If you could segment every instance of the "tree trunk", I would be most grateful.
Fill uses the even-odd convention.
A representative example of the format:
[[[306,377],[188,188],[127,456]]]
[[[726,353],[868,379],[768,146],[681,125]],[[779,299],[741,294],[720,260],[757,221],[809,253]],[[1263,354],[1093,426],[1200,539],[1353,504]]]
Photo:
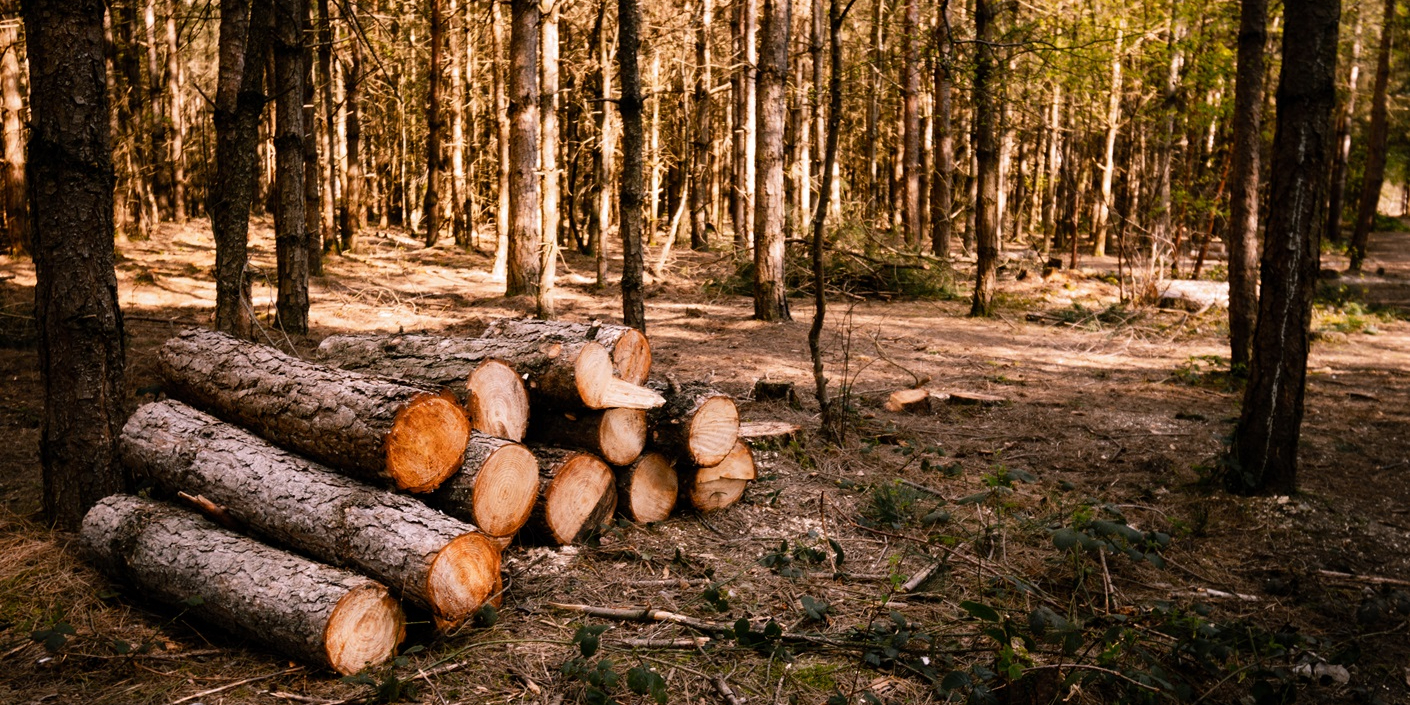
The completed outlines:
[[[709,248],[709,229],[711,225],[708,215],[710,196],[711,150],[713,135],[713,115],[710,94],[712,78],[710,62],[709,30],[713,17],[713,0],[700,0],[700,13],[699,24],[696,30],[695,49],[696,78],[692,100],[694,112],[691,147],[690,198],[691,249],[706,252]]]
[[[1367,135],[1366,156],[1356,222],[1348,253],[1350,260],[1350,271],[1359,272],[1365,259],[1368,241],[1378,210],[1386,163],[1386,146],[1388,134],[1387,115],[1387,95],[1392,37],[1398,22],[1395,18],[1395,0],[1386,0],[1373,94],[1369,129]]]
[[[1296,490],[1297,453],[1303,409],[1312,299],[1319,270],[1319,234],[1323,221],[1328,170],[1334,144],[1331,119],[1335,103],[1335,73],[1340,8],[1337,0],[1290,0],[1284,3],[1283,65],[1277,92],[1276,132],[1270,168],[1270,202],[1281,206],[1269,210],[1261,268],[1262,291],[1242,412],[1233,437],[1228,485],[1236,491],[1290,494]]]
[[[336,209],[339,195],[337,135],[338,131],[336,127],[337,107],[333,97],[332,48],[333,43],[329,0],[317,0],[319,17],[317,62],[318,66],[318,77],[321,87],[319,98],[324,112],[325,146],[325,156],[326,168],[322,176],[324,181],[321,226],[322,239],[325,252],[340,245],[336,230]]]
[[[654,445],[680,456],[684,461],[697,466],[713,466],[723,461],[733,448],[738,438],[739,416],[735,403],[731,397],[698,381],[679,385],[662,385],[653,383],[653,387],[662,392],[667,402],[649,414]]]
[[[276,174],[277,207],[275,211],[277,278],[276,324],[289,333],[302,335],[308,332],[309,289],[308,238],[306,230],[304,175],[304,102],[302,20],[307,0],[276,0],[273,48],[275,67],[276,134],[274,138],[277,165]]]
[[[201,329],[189,329],[168,340],[159,353],[160,369],[171,394],[251,430],[274,443],[358,477],[381,481],[413,493],[433,490],[458,468],[470,426],[460,406],[451,399],[424,389],[335,370],[301,360],[267,347]]]
[[[953,48],[949,40],[949,4],[942,4],[939,10],[941,14],[935,30],[935,40],[937,48],[934,81],[935,111],[935,172],[932,178],[930,202],[933,256],[949,261],[953,229],[951,215],[954,206],[953,189],[954,167],[952,113],[952,85],[951,72],[953,57]]]
[[[495,114],[497,122],[498,172],[498,197],[496,211],[496,254],[491,277],[496,281],[507,281],[510,251],[511,210],[510,191],[510,178],[511,162],[510,151],[511,133],[507,82],[509,70],[506,50],[504,22],[500,2],[495,2],[491,7],[494,54],[493,65]]]
[[[735,3],[733,23],[736,63],[739,67],[735,76],[733,140],[733,175],[731,193],[731,213],[736,251],[745,252],[752,246],[753,238],[750,231],[754,221],[755,168],[757,120],[756,110],[758,53],[756,43],[758,20],[756,3],[752,0]]]
[[[434,510],[412,498],[369,487],[271,445],[237,427],[171,400],[141,406],[122,430],[121,458],[139,476],[150,479],[167,491],[199,495],[225,509],[230,517],[277,544],[294,548],[324,562],[353,568],[402,592],[405,597],[432,610],[438,622],[455,626],[471,615],[490,594],[499,576],[499,550],[476,528]]]
[[[1120,125],[1120,110],[1122,87],[1122,53],[1124,34],[1123,29],[1118,29],[1116,43],[1112,61],[1111,82],[1106,119],[1106,131],[1100,197],[1097,203],[1093,227],[1095,244],[1093,250],[1093,256],[1102,257],[1106,256],[1113,177],[1115,169],[1115,147]]]
[[[445,23],[441,0],[429,0],[428,6],[429,22],[430,62],[428,67],[426,105],[427,143],[427,175],[423,206],[423,211],[426,227],[424,242],[427,247],[432,247],[438,241],[441,227],[440,184],[443,169],[442,162],[443,122],[441,107],[441,85],[443,78],[443,49],[445,42]]]
[[[864,161],[867,170],[865,196],[865,217],[869,224],[875,220],[881,193],[880,170],[877,147],[881,137],[879,132],[883,49],[883,27],[882,23],[884,0],[873,0],[870,32],[871,48],[871,64],[868,68],[867,103],[864,143]]]
[[[554,448],[534,447],[533,451],[540,462],[541,498],[528,525],[532,532],[558,545],[566,545],[581,542],[611,518],[617,506],[617,492],[614,475],[607,465],[591,454]]]
[[[535,414],[529,436],[534,442],[551,446],[582,449],[599,456],[612,465],[621,466],[630,464],[641,455],[647,440],[647,414],[644,410],[617,408],[596,412],[562,412],[544,409]]]
[[[1342,222],[1348,166],[1351,148],[1351,126],[1356,117],[1355,108],[1359,85],[1360,62],[1362,49],[1362,32],[1365,10],[1358,6],[1347,86],[1347,100],[1343,110],[1339,113],[1336,127],[1337,143],[1331,178],[1328,215],[1324,239],[1328,242],[1339,242],[1343,241]]]
[[[90,559],[106,573],[134,586],[145,598],[161,602],[252,641],[265,644],[282,653],[345,675],[379,665],[393,656],[404,635],[405,619],[400,606],[385,586],[346,570],[326,566],[221,528],[199,516],[155,501],[115,494],[96,505],[84,519],[80,539]]]
[[[316,100],[313,47],[314,31],[310,0],[299,0],[302,26],[301,50],[303,94],[302,99],[303,126],[304,188],[305,241],[306,257],[310,276],[323,276],[323,238],[321,212],[321,172],[319,162]]]
[[[677,469],[680,494],[698,511],[704,513],[720,510],[731,506],[740,499],[749,482],[756,478],[756,469],[752,451],[740,440],[721,463],[708,467],[693,466],[683,460]]]
[[[754,223],[754,318],[766,321],[791,320],[784,277],[785,233],[784,155],[783,150],[785,98],[785,84],[788,72],[788,50],[792,0],[764,0],[760,46],[757,110],[760,120],[758,132],[755,170],[759,181]]]
[[[975,238],[977,249],[976,279],[970,316],[987,316],[992,314],[992,301],[997,275],[998,235],[998,121],[996,62],[993,49],[996,8],[992,0],[976,0],[974,15],[977,44],[975,48],[975,75],[973,89],[975,148],[977,160],[975,214]]]
[[[1231,187],[1228,241],[1230,247],[1228,277],[1230,289],[1229,317],[1232,369],[1247,370],[1258,307],[1258,284],[1256,268],[1258,249],[1257,239],[1264,80],[1264,53],[1267,40],[1267,0],[1242,0],[1241,7],[1230,174]]]
[[[115,460],[116,440],[123,412],[125,352],[122,316],[118,303],[113,251],[113,181],[104,49],[104,3],[97,0],[33,0],[24,5],[24,22],[29,51],[31,131],[28,148],[29,204],[33,218],[33,252],[35,268],[35,315],[39,341],[39,367],[44,390],[40,445],[44,508],[49,519],[63,529],[77,529],[87,509],[100,499],[123,489],[124,477]]]
[[[904,236],[907,245],[919,248],[923,241],[921,203],[921,159],[922,135],[920,113],[921,94],[920,85],[921,56],[920,51],[919,0],[905,0],[903,59],[904,63],[902,91],[903,95],[904,150],[903,167],[904,174],[903,213]]]
[[[511,339],[527,343],[533,342],[567,344],[577,340],[593,340],[609,350],[613,363],[613,374],[624,381],[639,385],[646,384],[651,369],[652,357],[649,340],[642,332],[630,327],[595,321],[591,323],[574,323],[561,321],[545,322],[529,319],[502,318],[496,320],[489,325],[481,337]]]
[[[548,0],[549,9],[542,11],[541,40],[542,63],[541,68],[542,84],[540,93],[542,128],[540,147],[540,162],[543,175],[541,213],[542,228],[539,269],[539,281],[536,296],[536,314],[539,319],[550,320],[555,317],[554,293],[559,237],[560,180],[558,160],[559,142],[559,13],[561,0]]]
[[[253,311],[251,301],[251,281],[246,273],[247,263],[248,221],[257,186],[259,126],[265,102],[263,91],[263,61],[269,40],[272,0],[232,0],[221,5],[219,53],[220,65],[214,109],[216,140],[216,166],[208,205],[216,247],[216,329],[245,339],[253,335]]]
[[[642,220],[644,142],[642,114],[643,103],[638,65],[641,13],[638,0],[618,0],[618,23],[619,31],[617,56],[622,86],[618,108],[622,118],[623,130],[622,143],[623,161],[618,204],[620,234],[623,245],[623,270],[621,285],[624,324],[644,332],[645,326],[643,283]]]
[[[539,494],[539,467],[537,459],[525,446],[513,441],[476,432],[472,434],[465,450],[465,458],[460,471],[426,499],[429,504],[453,516],[472,523],[488,536],[498,538],[513,536],[529,519]]]
[[[345,90],[345,144],[347,176],[345,182],[344,208],[341,214],[341,244],[343,252],[352,252],[356,247],[358,234],[363,226],[366,209],[363,200],[363,179],[361,161],[361,119],[359,102],[363,77],[361,63],[361,34],[358,30],[358,0],[347,0],[343,10],[348,13],[347,19],[352,28],[352,36],[347,49],[348,61],[344,68],[343,79]]]
[[[465,65],[467,57],[463,45],[470,43],[468,31],[455,27],[458,19],[463,27],[467,26],[458,0],[449,0],[449,34],[447,48],[451,57],[450,99],[451,163],[451,196],[452,232],[454,241],[458,247],[469,250],[472,246],[473,225],[467,222],[468,185],[466,180],[465,159],[466,123],[465,116]]]
[[[169,125],[167,160],[172,182],[171,190],[173,221],[178,224],[184,223],[188,216],[187,208],[186,179],[184,149],[185,118],[184,113],[184,93],[185,76],[179,53],[179,42],[176,14],[177,3],[172,3],[172,10],[167,15],[165,24],[167,99],[167,117]]]
[[[617,507],[623,516],[636,523],[650,523],[662,521],[668,518],[676,503],[678,492],[678,479],[672,462],[665,455],[651,451],[627,466],[615,469],[617,493]]]
[[[509,194],[510,224],[506,287],[506,296],[537,295],[540,275],[541,219],[541,196],[538,173],[539,159],[539,96],[538,75],[540,11],[537,0],[512,0],[511,9],[510,56],[508,90],[510,128],[509,138],[510,162]]]
[[[0,67],[0,96],[3,100],[3,145],[5,164],[3,179],[5,219],[9,251],[14,254],[28,253],[32,251],[32,244],[25,177],[26,161],[24,149],[24,105],[20,90],[21,79],[19,29],[13,22],[0,25]]]

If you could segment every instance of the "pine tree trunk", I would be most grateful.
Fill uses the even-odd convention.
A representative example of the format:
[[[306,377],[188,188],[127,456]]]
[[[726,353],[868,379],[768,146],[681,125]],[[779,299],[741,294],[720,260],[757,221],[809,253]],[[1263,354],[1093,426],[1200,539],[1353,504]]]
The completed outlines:
[[[464,22],[459,0],[450,0],[448,49],[451,59],[450,102],[451,160],[451,203],[453,239],[459,248],[468,249],[472,247],[472,226],[467,221],[466,205],[468,200],[465,161],[466,122],[464,109],[466,83],[464,79],[466,54],[462,45],[469,42],[468,32],[456,28],[456,21]]]
[[[345,181],[344,207],[340,215],[341,247],[344,252],[351,252],[356,248],[358,235],[363,226],[366,209],[363,199],[364,182],[361,159],[361,131],[360,96],[363,78],[361,60],[361,35],[356,29],[358,22],[358,0],[347,0],[343,10],[348,13],[347,20],[353,28],[347,50],[347,61],[343,74],[345,117],[345,154],[347,175]],[[389,209],[383,208],[384,213]]]
[[[974,15],[977,44],[975,48],[975,74],[973,87],[975,150],[977,160],[975,214],[975,238],[977,249],[976,279],[970,316],[989,316],[992,312],[992,300],[996,281],[998,246],[998,214],[999,165],[997,85],[996,64],[993,46],[996,8],[993,0],[976,0]]]
[[[329,567],[220,528],[199,516],[150,500],[115,494],[96,505],[84,519],[80,538],[88,555],[103,571],[134,586],[142,596],[168,605],[254,642],[266,644],[282,653],[345,675],[379,665],[392,657],[404,636],[404,614],[385,586],[346,570]]]
[[[1258,282],[1257,278],[1260,157],[1262,150],[1262,113],[1264,94],[1264,53],[1267,40],[1267,0],[1242,0],[1241,7],[1230,173],[1231,187],[1228,241],[1230,247],[1228,279],[1230,288],[1229,311],[1231,367],[1244,371],[1249,363],[1255,320],[1258,310]]]
[[[302,27],[301,50],[303,93],[302,99],[303,129],[305,242],[309,274],[316,277],[323,275],[323,258],[324,234],[322,230],[321,206],[322,202],[317,110],[317,99],[315,85],[313,42],[315,36],[312,16],[311,0],[300,0],[301,23]]]
[[[759,121],[755,170],[758,178],[758,198],[755,207],[754,230],[754,318],[766,321],[791,320],[784,277],[785,233],[784,155],[783,150],[785,98],[785,85],[788,73],[788,48],[791,19],[791,0],[765,0],[762,11],[757,110]]]
[[[713,114],[710,95],[712,77],[710,62],[709,32],[713,17],[713,0],[701,0],[699,24],[696,29],[695,48],[696,78],[692,100],[694,114],[691,147],[690,200],[691,248],[697,251],[709,250],[708,230],[710,226],[708,210],[710,199],[711,150],[713,135]]]
[[[558,545],[567,545],[583,541],[612,517],[617,505],[618,495],[614,476],[610,468],[598,458],[588,453],[536,446],[532,449],[540,464],[540,499],[526,528],[532,533]]]
[[[498,181],[496,216],[496,254],[491,277],[496,281],[507,281],[507,272],[510,250],[509,244],[511,215],[510,188],[510,131],[508,92],[508,60],[506,54],[505,31],[501,3],[495,2],[491,7],[494,54],[493,65],[495,114],[497,119]]]
[[[755,162],[757,123],[757,76],[758,56],[756,42],[758,20],[756,3],[752,0],[735,3],[733,22],[735,56],[738,69],[735,75],[733,141],[733,175],[731,193],[731,213],[736,251],[745,252],[752,246],[753,238],[751,232],[754,220]]]
[[[274,139],[277,163],[276,176],[277,206],[275,213],[277,276],[276,324],[289,333],[306,334],[308,330],[308,239],[306,231],[304,180],[304,102],[302,28],[303,6],[308,0],[276,0],[273,47],[275,70],[276,133]]]
[[[756,478],[756,469],[752,451],[740,440],[721,463],[708,467],[694,466],[683,460],[677,470],[680,496],[698,511],[703,513],[715,511],[731,506],[739,500],[750,482]]]
[[[600,107],[598,115],[599,142],[597,226],[594,235],[593,251],[596,265],[596,286],[600,289],[605,287],[607,277],[606,256],[609,240],[607,236],[611,221],[611,206],[613,202],[611,185],[615,174],[615,128],[611,107],[613,99],[611,84],[611,54],[612,40],[605,24],[609,0],[602,0],[598,49],[598,61],[600,69],[598,98]]]
[[[1124,32],[1119,28],[1112,63],[1111,82],[1106,119],[1106,131],[1100,197],[1097,203],[1093,227],[1095,243],[1092,254],[1096,257],[1105,257],[1108,236],[1110,208],[1115,161],[1115,145],[1119,129],[1122,82],[1122,52]]]
[[[1229,486],[1236,491],[1290,494],[1296,490],[1297,455],[1305,389],[1311,307],[1319,270],[1319,234],[1323,223],[1328,170],[1334,146],[1331,118],[1335,103],[1335,72],[1340,9],[1338,0],[1289,0],[1284,3],[1283,64],[1277,92],[1276,130],[1270,167],[1270,202],[1282,205],[1269,210],[1261,268],[1262,291],[1242,412],[1233,437]]]
[[[1323,236],[1326,242],[1339,242],[1343,241],[1342,222],[1349,159],[1351,148],[1351,127],[1356,115],[1355,111],[1356,99],[1359,89],[1360,62],[1362,50],[1362,30],[1365,11],[1358,6],[1347,86],[1347,99],[1344,108],[1338,115],[1336,129],[1337,143],[1331,178],[1327,225]]]
[[[883,46],[883,28],[882,21],[884,0],[873,0],[870,34],[871,45],[870,49],[871,65],[868,69],[867,102],[864,143],[864,162],[866,166],[865,209],[866,220],[870,222],[875,219],[881,196],[880,173],[877,148],[880,137],[881,70]]]
[[[664,385],[653,383],[653,388],[661,392],[666,400],[665,404],[651,412],[649,416],[654,445],[681,457],[685,461],[696,466],[713,466],[723,461],[738,441],[739,413],[731,397],[699,381],[677,385]]]
[[[440,185],[442,170],[442,133],[444,124],[441,108],[441,86],[443,79],[443,50],[445,42],[445,25],[442,0],[429,0],[428,7],[430,31],[430,61],[428,69],[426,103],[427,145],[427,168],[426,187],[423,203],[423,216],[426,226],[424,242],[427,247],[431,247],[438,241],[441,227]]]
[[[622,86],[618,108],[622,117],[623,131],[622,143],[623,161],[618,205],[620,234],[623,245],[623,271],[621,286],[624,324],[645,332],[643,281],[642,227],[644,140],[642,115],[643,103],[638,65],[640,38],[641,11],[637,0],[618,0],[618,62]]]
[[[123,411],[124,335],[114,270],[112,165],[105,63],[104,5],[99,0],[34,0],[25,4],[23,15],[29,52],[31,129],[28,147],[28,176],[35,271],[35,315],[39,340],[39,368],[45,392],[40,427],[40,460],[43,477],[43,504],[48,518],[63,529],[76,530],[88,508],[103,497],[122,490],[125,478],[116,462],[116,441]]]
[[[593,412],[566,412],[544,409],[535,414],[528,435],[536,443],[558,447],[582,449],[599,456],[612,465],[621,466],[630,464],[641,455],[647,440],[647,415],[644,410],[617,408]]]
[[[550,7],[542,13],[541,40],[542,63],[541,70],[542,82],[540,95],[542,126],[540,149],[540,162],[543,174],[541,213],[542,231],[539,258],[539,281],[536,296],[536,316],[547,321],[555,318],[554,292],[559,239],[560,179],[558,160],[559,141],[559,5],[562,0],[548,0]]]
[[[1398,21],[1395,17],[1395,0],[1386,0],[1382,24],[1382,33],[1378,55],[1377,69],[1374,84],[1369,128],[1367,133],[1366,156],[1356,222],[1348,251],[1351,272],[1359,272],[1366,257],[1367,244],[1378,210],[1386,163],[1386,147],[1388,135],[1387,112],[1387,94],[1393,33]]]
[[[336,210],[340,192],[339,185],[337,107],[333,95],[332,49],[333,39],[329,0],[317,0],[319,11],[318,44],[317,60],[318,64],[318,79],[321,85],[320,96],[324,113],[326,167],[322,177],[324,181],[321,231],[325,251],[340,247],[336,227]]]
[[[906,0],[903,28],[904,36],[903,50],[904,54],[903,86],[904,155],[903,166],[904,171],[903,220],[905,241],[910,246],[919,248],[922,244],[921,181],[921,145],[922,141],[920,111],[921,94],[920,85],[920,72],[921,64],[920,51],[919,0]]]
[[[26,163],[22,114],[25,108],[20,91],[21,70],[19,61],[21,50],[18,25],[11,23],[0,24],[0,98],[3,102],[3,151],[5,162],[3,177],[3,202],[9,252],[16,254],[32,252],[32,243],[25,176]]]
[[[167,107],[169,127],[167,160],[172,180],[172,203],[173,221],[178,224],[184,223],[188,216],[184,146],[185,119],[184,110],[184,96],[185,78],[183,66],[180,60],[176,11],[180,4],[173,1],[165,23],[167,98]]]
[[[540,275],[540,249],[542,245],[541,216],[541,194],[538,174],[539,158],[539,94],[538,75],[540,11],[537,0],[512,0],[511,5],[511,29],[509,49],[509,75],[508,88],[510,131],[509,137],[510,161],[509,197],[510,223],[506,296],[537,295]]]
[[[949,40],[949,6],[943,4],[939,10],[941,15],[934,31],[938,55],[935,62],[934,85],[935,107],[935,137],[937,144],[934,150],[935,164],[931,185],[930,207],[931,211],[932,254],[943,260],[949,261],[953,230],[951,214],[954,207],[953,189],[954,169],[952,110],[952,81],[950,76],[953,50]]]

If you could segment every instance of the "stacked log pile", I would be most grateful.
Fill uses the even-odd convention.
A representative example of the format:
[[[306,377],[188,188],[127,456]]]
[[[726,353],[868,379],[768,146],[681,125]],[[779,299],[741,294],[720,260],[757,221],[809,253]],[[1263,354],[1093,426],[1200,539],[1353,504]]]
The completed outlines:
[[[404,634],[401,601],[426,611],[442,630],[461,624],[501,592],[500,554],[516,537],[551,544],[579,543],[618,513],[631,522],[662,522],[678,506],[716,512],[737,502],[756,472],[733,399],[703,383],[647,383],[651,362],[650,342],[637,330],[611,325],[503,319],[478,338],[447,338],[424,335],[332,336],[320,345],[317,364],[219,333],[187,329],[167,341],[158,357],[168,399],[144,405],[126,423],[120,443],[122,461],[159,496],[184,498],[206,516],[147,499],[117,495],[94,507],[84,523],[82,542],[97,565],[160,601],[187,606],[197,596],[206,620],[338,673],[351,673],[391,658]]]

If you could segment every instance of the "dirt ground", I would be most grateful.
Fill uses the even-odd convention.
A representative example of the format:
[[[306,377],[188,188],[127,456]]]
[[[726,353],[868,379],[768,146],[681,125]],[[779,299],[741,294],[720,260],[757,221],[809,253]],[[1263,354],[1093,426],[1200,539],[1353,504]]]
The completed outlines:
[[[947,694],[974,702],[1287,702],[1406,702],[1410,695],[1410,552],[1410,323],[1410,233],[1378,234],[1366,278],[1326,280],[1307,395],[1298,497],[1232,498],[1214,480],[1240,398],[1227,372],[1224,311],[1115,308],[1117,289],[1094,274],[1061,273],[1044,281],[1031,263],[1009,262],[1000,279],[1000,316],[989,321],[966,318],[967,300],[834,300],[824,338],[828,376],[849,383],[857,413],[849,446],[832,448],[816,436],[757,451],[762,472],[741,504],[707,518],[685,513],[654,526],[615,525],[590,546],[561,549],[515,546],[506,553],[507,591],[496,621],[438,637],[422,624],[412,629],[407,658],[351,682],[291,663],[133,594],[85,566],[71,537],[39,524],[38,428],[41,404],[32,319],[33,266],[0,256],[0,434],[0,607],[0,703],[523,702],[650,702],[648,670],[662,678],[671,703],[724,703],[717,677],[747,703],[942,702]],[[783,419],[816,429],[806,340],[810,301],[794,297],[792,324],[752,322],[750,301],[715,285],[732,269],[725,253],[678,253],[663,280],[649,281],[647,313],[657,375],[708,380],[737,397],[744,420]],[[532,302],[499,297],[487,257],[386,232],[372,235],[358,254],[332,257],[312,288],[312,336],[299,340],[265,329],[267,343],[306,354],[325,335],[351,331],[476,333],[495,316],[522,315]],[[130,408],[160,396],[153,351],[180,325],[209,325],[214,302],[213,243],[204,225],[164,226],[151,241],[119,243],[120,300],[127,318]],[[572,320],[615,317],[618,299],[593,288],[591,261],[571,254],[561,269],[559,313]],[[705,634],[674,624],[642,624],[581,617],[549,603],[659,608],[750,630]],[[920,383],[935,391],[982,392],[1005,400],[992,406],[944,405],[931,415],[896,415],[881,408],[887,392]],[[272,310],[273,245],[267,225],[255,229],[256,309]],[[804,408],[750,401],[752,384],[762,378],[797,382]],[[608,627],[591,659],[573,641],[583,623]],[[704,646],[633,646],[628,640],[712,636]],[[940,568],[910,593],[901,584],[937,562]]]

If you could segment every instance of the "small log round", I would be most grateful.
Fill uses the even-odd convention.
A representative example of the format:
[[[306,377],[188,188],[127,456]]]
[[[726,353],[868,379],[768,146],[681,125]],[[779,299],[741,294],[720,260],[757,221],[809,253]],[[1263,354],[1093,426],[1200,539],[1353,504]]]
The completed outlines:
[[[586,323],[573,323],[532,319],[507,319],[495,320],[482,335],[483,338],[496,338],[565,343],[575,340],[590,340],[603,346],[610,352],[615,376],[631,384],[642,385],[647,382],[652,362],[651,346],[645,334],[631,327],[598,322]]]
[[[719,464],[733,449],[738,438],[739,426],[739,414],[733,398],[701,382],[691,382],[680,385],[653,383],[652,387],[663,393],[667,403],[649,413],[655,445],[679,455],[689,464],[704,467]]]
[[[125,495],[113,495],[95,505],[85,517],[79,537],[92,560],[107,573],[136,587],[141,595],[169,605],[181,605],[186,613],[294,657],[346,675],[387,661],[404,637],[404,615],[385,586],[361,576],[282,551],[218,527],[195,514],[158,502]]]
[[[204,329],[187,329],[166,341],[159,353],[160,370],[171,395],[249,430],[269,441],[361,479],[388,484],[409,492],[429,492],[458,469],[471,426],[456,399],[421,387],[326,367],[284,354],[275,349]]]
[[[470,375],[466,383],[467,394],[466,407],[473,429],[492,436],[517,441],[523,440],[530,420],[530,405],[528,395],[523,381],[511,366],[499,360],[487,360],[478,365]]]
[[[493,437],[476,431],[468,443],[461,471],[446,482],[426,500],[429,504],[447,513],[472,523],[489,537],[512,537],[529,519],[539,492],[539,468],[536,458],[524,445],[505,439]]]
[[[585,452],[536,446],[533,451],[540,461],[541,475],[541,498],[530,524],[554,544],[565,545],[580,542],[613,516],[617,503],[615,478],[609,466],[596,456]]]
[[[529,434],[536,442],[553,446],[583,449],[598,455],[612,465],[621,466],[630,464],[641,455],[647,440],[647,415],[645,411],[634,409],[609,409],[596,412],[559,412],[549,411],[535,415]]]
[[[756,468],[752,453],[746,444],[739,441],[721,463],[710,467],[688,467],[678,470],[681,492],[695,509],[703,513],[717,511],[731,506],[741,498],[749,482],[756,478]]]
[[[621,513],[630,520],[637,523],[651,523],[665,520],[675,506],[678,493],[678,481],[677,474],[669,458],[661,453],[650,452],[643,455],[629,466],[615,469],[618,493],[618,507]]]

